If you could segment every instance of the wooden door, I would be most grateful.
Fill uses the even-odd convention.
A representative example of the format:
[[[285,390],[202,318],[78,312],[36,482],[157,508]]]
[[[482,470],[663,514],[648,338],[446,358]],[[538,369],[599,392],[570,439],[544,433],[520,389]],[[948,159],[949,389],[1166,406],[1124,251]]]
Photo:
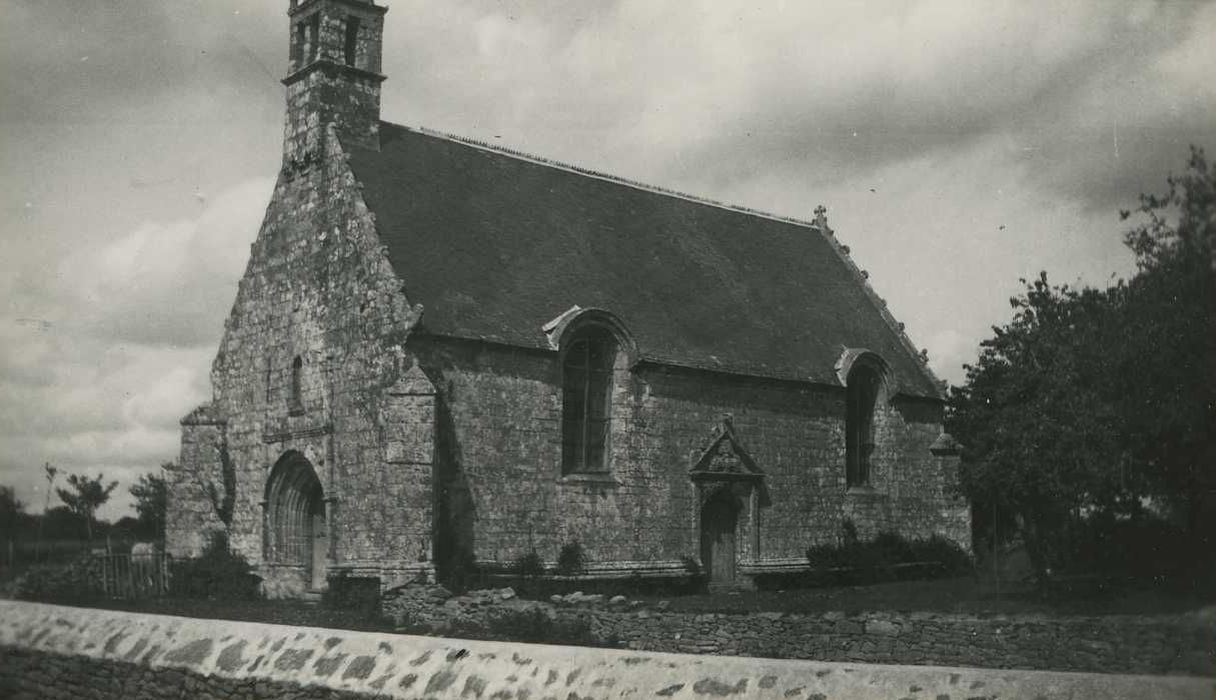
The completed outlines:
[[[325,514],[321,512],[314,512],[312,519],[311,556],[311,589],[320,590],[325,586],[327,574],[328,542],[328,537]]]
[[[735,579],[736,558],[735,537],[737,517],[737,510],[732,502],[726,497],[713,498],[703,506],[701,517],[701,538],[702,560],[711,585],[728,585],[733,583]]]

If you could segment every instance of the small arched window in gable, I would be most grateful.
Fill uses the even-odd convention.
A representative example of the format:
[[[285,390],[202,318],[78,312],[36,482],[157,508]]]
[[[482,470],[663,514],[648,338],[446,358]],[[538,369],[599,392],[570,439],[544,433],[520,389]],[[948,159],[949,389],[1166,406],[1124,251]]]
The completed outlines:
[[[867,486],[870,482],[872,457],[875,447],[874,413],[881,384],[881,377],[875,369],[863,364],[857,364],[848,375],[846,406],[846,478],[848,487]]]
[[[303,364],[301,356],[296,356],[292,363],[289,405],[290,411],[303,411],[302,390],[302,366]]]
[[[562,372],[562,424],[563,446],[562,473],[601,472],[607,469],[606,457],[611,421],[611,391],[618,347],[615,337],[609,330],[598,326],[590,326],[574,335],[564,353]]]

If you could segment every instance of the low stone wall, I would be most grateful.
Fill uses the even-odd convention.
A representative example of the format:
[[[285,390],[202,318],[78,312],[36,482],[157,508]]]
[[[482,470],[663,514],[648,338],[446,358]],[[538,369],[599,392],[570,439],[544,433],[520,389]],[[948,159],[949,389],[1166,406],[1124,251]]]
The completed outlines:
[[[510,612],[543,614],[569,629],[578,626],[588,629],[590,643],[648,651],[879,663],[946,665],[1113,673],[1186,674],[1216,676],[1216,619],[1180,616],[1029,617],[982,617],[926,613],[692,614],[637,607],[622,598],[576,595],[546,603],[516,600],[509,588],[453,597],[440,586],[411,586],[389,592],[382,605],[385,615],[410,631],[444,634],[495,633],[510,621]]]
[[[594,614],[596,636],[620,640],[633,649],[676,652],[883,663],[949,665],[1046,670],[1160,674],[1181,673],[1216,676],[1216,657],[1212,626],[1176,618],[1162,619],[1127,617],[1078,618],[988,618],[933,614],[860,614],[828,613],[811,615],[766,613],[736,615],[714,614],[697,615],[664,613],[607,613]]]
[[[1216,686],[1210,679],[1005,671],[919,666],[883,666],[665,654],[417,637],[162,616],[0,601],[0,698],[136,698],[152,700],[186,697],[249,698],[460,698],[464,700],[588,700],[604,698],[695,698],[720,697],[796,700],[929,698],[948,700],[971,698],[1056,700],[1168,698],[1210,700]]]

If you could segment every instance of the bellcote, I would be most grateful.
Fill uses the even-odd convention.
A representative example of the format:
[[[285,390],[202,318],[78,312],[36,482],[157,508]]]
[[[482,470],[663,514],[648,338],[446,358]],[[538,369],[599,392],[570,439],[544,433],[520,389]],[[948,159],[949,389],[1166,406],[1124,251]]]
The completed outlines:
[[[344,144],[376,149],[379,145],[380,85],[386,77],[380,73],[383,38],[383,18],[388,9],[368,0],[291,0],[288,12],[290,27],[288,76],[282,81],[287,87],[287,115],[284,149],[284,165],[305,166],[318,157],[327,125],[332,124]]]

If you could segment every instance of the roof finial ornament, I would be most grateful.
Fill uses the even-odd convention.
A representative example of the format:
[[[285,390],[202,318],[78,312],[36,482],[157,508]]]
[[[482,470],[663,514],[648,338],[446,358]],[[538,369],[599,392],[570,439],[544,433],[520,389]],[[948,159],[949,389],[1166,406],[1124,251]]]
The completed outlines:
[[[829,232],[828,223],[826,214],[827,210],[824,205],[820,204],[814,210],[815,217],[814,222],[815,226],[822,232]]]
[[[407,357],[403,347],[399,344],[395,344],[389,349],[393,359],[394,371],[399,375],[403,374],[412,368],[416,363],[412,357]]]

